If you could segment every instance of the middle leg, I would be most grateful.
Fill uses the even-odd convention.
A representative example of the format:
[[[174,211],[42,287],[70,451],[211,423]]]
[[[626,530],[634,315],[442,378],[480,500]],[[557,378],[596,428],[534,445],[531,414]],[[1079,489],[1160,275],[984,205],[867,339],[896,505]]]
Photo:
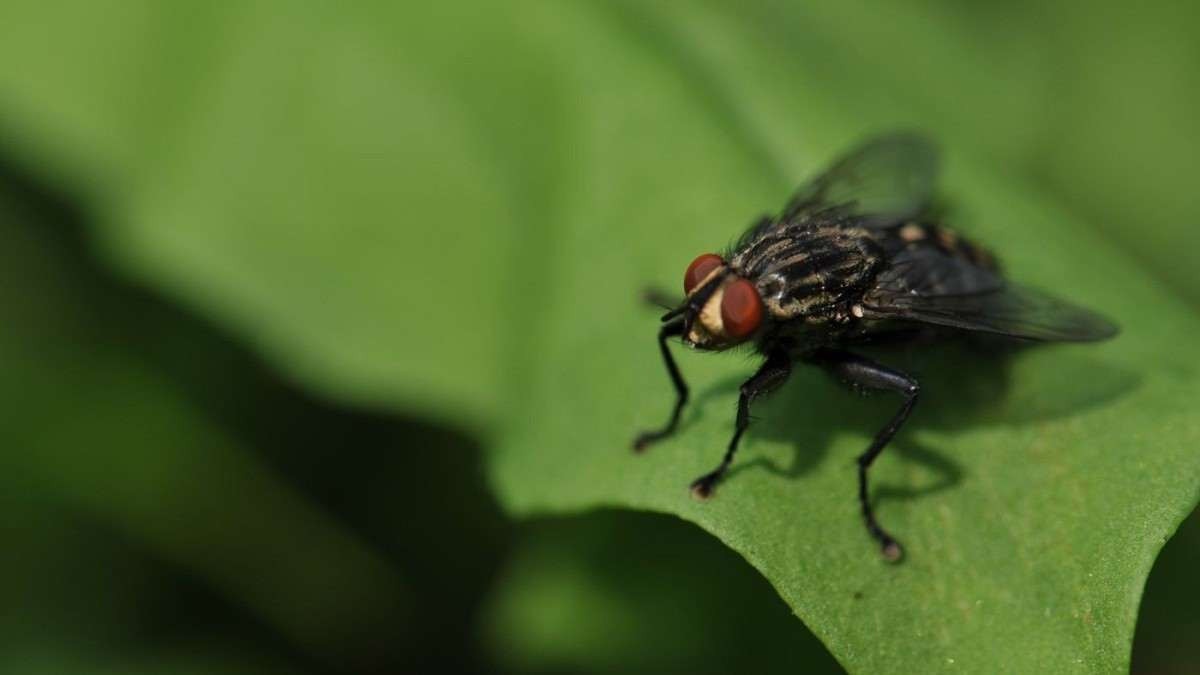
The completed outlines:
[[[888,444],[909,416],[919,396],[919,383],[910,376],[867,359],[847,352],[828,350],[817,353],[812,360],[855,389],[892,391],[904,396],[904,402],[891,419],[876,435],[871,444],[858,458],[859,500],[862,513],[869,533],[879,542],[883,556],[891,562],[897,561],[903,556],[903,548],[877,521],[870,503],[868,487],[868,471],[873,462]]]
[[[734,433],[723,458],[717,468],[695,480],[691,485],[692,495],[700,499],[704,499],[710,496],[715,485],[722,477],[730,465],[736,452],[740,439],[750,422],[750,406],[753,400],[772,391],[786,381],[791,371],[791,360],[786,352],[776,352],[771,354],[756,373],[741,385]]]

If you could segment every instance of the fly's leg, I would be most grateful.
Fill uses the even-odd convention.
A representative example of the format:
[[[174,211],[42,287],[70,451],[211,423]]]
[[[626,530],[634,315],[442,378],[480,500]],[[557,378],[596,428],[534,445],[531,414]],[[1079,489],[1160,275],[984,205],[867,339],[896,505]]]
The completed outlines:
[[[904,397],[904,402],[888,423],[878,432],[868,449],[858,457],[859,498],[862,514],[869,532],[880,544],[883,556],[890,562],[897,562],[904,554],[900,544],[878,524],[870,504],[868,489],[868,469],[908,418],[919,396],[919,383],[905,374],[856,355],[837,351],[824,351],[817,354],[813,360],[834,375],[855,389],[883,390],[898,393]]]
[[[701,500],[710,496],[714,487],[729,467],[735,454],[740,438],[750,423],[750,405],[757,398],[770,392],[785,382],[791,371],[791,360],[785,353],[775,353],[770,355],[757,372],[741,385],[734,433],[722,460],[715,470],[695,480],[691,485],[692,494]]]
[[[676,430],[681,413],[688,399],[688,388],[671,354],[667,340],[671,337],[681,335],[683,331],[683,320],[681,319],[664,324],[660,330],[658,338],[661,353],[677,395],[674,407],[669,420],[665,426],[659,429],[641,433],[636,438],[633,445],[634,450],[639,452],[645,449],[648,445],[671,435]]]

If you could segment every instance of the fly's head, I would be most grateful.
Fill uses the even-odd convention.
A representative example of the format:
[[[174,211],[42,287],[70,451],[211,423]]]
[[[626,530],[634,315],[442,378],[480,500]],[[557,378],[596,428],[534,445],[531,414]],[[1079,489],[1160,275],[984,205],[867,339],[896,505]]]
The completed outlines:
[[[753,282],[736,274],[720,256],[713,254],[702,254],[688,266],[684,279],[684,287],[687,297],[682,306],[665,316],[663,321],[682,320],[682,336],[685,343],[695,348],[707,350],[722,350],[744,342],[752,337],[762,325],[764,312],[761,297]]]

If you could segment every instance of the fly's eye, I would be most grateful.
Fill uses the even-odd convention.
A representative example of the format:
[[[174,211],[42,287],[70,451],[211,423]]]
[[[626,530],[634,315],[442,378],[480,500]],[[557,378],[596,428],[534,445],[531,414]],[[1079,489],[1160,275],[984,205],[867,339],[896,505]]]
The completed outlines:
[[[718,255],[707,253],[699,256],[689,265],[685,274],[684,285],[685,293],[690,295],[695,288],[710,274],[724,264],[723,260]]]
[[[761,323],[763,311],[762,302],[753,283],[743,278],[739,278],[726,285],[721,302],[721,313],[725,333],[731,338],[738,340],[744,339],[756,331]]]

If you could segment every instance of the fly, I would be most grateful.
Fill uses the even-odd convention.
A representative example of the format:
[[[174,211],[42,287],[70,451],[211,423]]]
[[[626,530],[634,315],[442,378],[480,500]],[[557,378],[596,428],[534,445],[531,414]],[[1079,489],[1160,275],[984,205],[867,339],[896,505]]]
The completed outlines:
[[[749,421],[752,402],[784,384],[796,362],[819,366],[854,389],[895,393],[903,402],[858,458],[858,500],[866,527],[887,560],[897,562],[903,555],[901,544],[878,523],[869,501],[868,469],[909,417],[920,395],[920,384],[909,375],[854,353],[851,349],[919,329],[951,334],[958,332],[986,333],[1024,341],[1083,342],[1112,338],[1118,327],[1099,315],[1055,297],[1005,281],[992,255],[941,224],[930,206],[938,167],[937,152],[928,139],[910,134],[893,134],[872,139],[836,161],[830,168],[800,188],[778,217],[760,217],[725,254],[703,253],[688,266],[684,278],[685,301],[663,317],[657,341],[677,398],[665,426],[638,435],[633,446],[639,451],[675,432],[689,391],[669,349],[668,340],[674,337],[699,350],[719,351],[749,343],[765,358],[757,371],[741,385],[732,437],[718,467],[691,483],[693,496],[707,499],[732,462]]]

